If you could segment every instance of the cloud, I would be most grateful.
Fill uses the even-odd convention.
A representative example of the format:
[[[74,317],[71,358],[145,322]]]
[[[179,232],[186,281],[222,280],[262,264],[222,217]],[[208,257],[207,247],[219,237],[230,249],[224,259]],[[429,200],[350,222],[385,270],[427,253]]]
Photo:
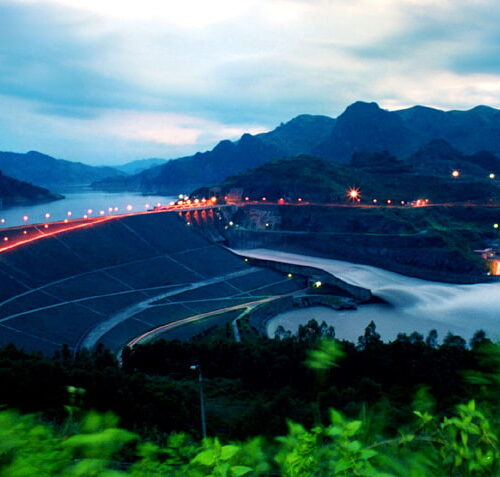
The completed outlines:
[[[201,0],[121,0],[0,0],[0,89],[3,104],[16,104],[20,109],[0,109],[1,148],[33,149],[37,145],[64,157],[117,161],[122,157],[157,155],[164,157],[187,154],[211,146],[231,132],[268,129],[301,113],[337,115],[350,103],[359,99],[375,101],[392,108],[418,103],[452,108],[473,106],[479,102],[499,106],[500,93],[495,87],[499,72],[500,35],[495,21],[500,15],[500,6],[492,0],[219,0],[208,2]],[[15,121],[27,127],[23,140]]]

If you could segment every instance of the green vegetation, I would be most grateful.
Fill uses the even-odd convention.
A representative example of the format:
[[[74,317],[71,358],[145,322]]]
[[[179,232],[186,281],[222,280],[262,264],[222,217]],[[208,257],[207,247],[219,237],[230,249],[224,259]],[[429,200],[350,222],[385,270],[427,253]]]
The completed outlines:
[[[294,158],[274,160],[257,167],[228,178],[219,185],[224,193],[233,188],[241,188],[245,196],[255,199],[266,197],[270,200],[285,198],[296,201],[299,196],[305,201],[318,202],[347,202],[346,191],[353,186],[360,189],[363,203],[371,204],[373,199],[377,199],[378,203],[385,203],[389,200],[396,204],[403,200],[407,202],[419,199],[429,199],[431,203],[478,201],[482,203],[500,198],[500,189],[496,183],[485,176],[481,179],[471,175],[453,179],[450,175],[437,175],[424,172],[418,173],[409,166],[401,161],[394,160],[396,164],[390,167],[368,168],[356,167],[356,161],[351,165],[337,163],[306,155],[302,155]],[[203,189],[195,192],[200,195],[206,195],[207,191]]]
[[[69,387],[70,404],[65,407],[69,415],[59,426],[50,425],[33,415],[24,416],[12,411],[0,411],[0,476],[56,476],[116,477],[122,476],[219,477],[263,476],[304,477],[353,476],[376,477],[452,477],[499,476],[500,452],[498,445],[499,427],[497,393],[500,382],[498,372],[500,353],[498,346],[489,345],[481,334],[477,334],[471,346],[485,368],[469,374],[468,382],[476,394],[476,399],[466,399],[440,415],[428,390],[420,387],[411,405],[412,411],[405,415],[405,423],[393,428],[387,425],[390,405],[386,402],[374,413],[363,412],[355,419],[331,408],[324,419],[309,427],[290,420],[281,436],[257,437],[225,443],[218,437],[210,437],[200,442],[183,433],[172,433],[153,442],[118,426],[117,418],[108,413],[82,413],[81,402],[86,393],[80,388]],[[331,372],[340,369],[348,352],[333,340],[319,340],[307,354],[308,370],[314,374],[316,392]],[[382,351],[374,325],[370,325],[358,346],[364,350]],[[431,339],[426,345],[421,338],[412,336],[398,342],[436,349]],[[441,349],[466,351],[459,340],[448,337]],[[260,425],[265,427],[266,419],[260,418]]]

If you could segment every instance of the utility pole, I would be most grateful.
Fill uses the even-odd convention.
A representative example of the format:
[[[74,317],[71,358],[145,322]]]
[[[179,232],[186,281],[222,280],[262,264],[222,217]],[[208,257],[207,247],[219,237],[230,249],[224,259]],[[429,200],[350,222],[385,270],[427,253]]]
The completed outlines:
[[[207,436],[206,427],[205,406],[204,402],[203,383],[202,373],[201,366],[198,364],[190,366],[190,369],[194,370],[198,370],[199,391],[200,397],[200,408],[201,420],[202,436],[204,440]]]

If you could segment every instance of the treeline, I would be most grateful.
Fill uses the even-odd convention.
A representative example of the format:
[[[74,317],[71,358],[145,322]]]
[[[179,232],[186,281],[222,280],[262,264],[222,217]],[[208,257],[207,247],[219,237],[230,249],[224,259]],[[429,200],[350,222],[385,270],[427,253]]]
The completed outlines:
[[[406,424],[414,405],[415,396],[422,388],[434,400],[436,415],[443,415],[460,402],[477,397],[477,388],[464,377],[466,372],[475,375],[491,374],[494,370],[478,351],[480,345],[489,343],[484,334],[478,333],[468,348],[460,337],[448,336],[440,346],[434,333],[425,338],[417,334],[400,336],[391,343],[382,343],[373,324],[369,325],[357,345],[347,342],[339,343],[344,353],[337,366],[319,373],[305,365],[308,352],[323,335],[331,336],[332,330],[311,321],[301,329],[298,336],[272,340],[263,338],[247,343],[236,343],[224,340],[191,342],[161,341],[124,351],[121,366],[110,353],[102,348],[72,356],[68,349],[64,349],[51,359],[17,350],[12,345],[0,350],[0,403],[24,412],[41,412],[45,418],[57,423],[64,420],[68,386],[84,389],[84,394],[78,395],[78,405],[85,409],[111,410],[119,416],[124,427],[154,440],[169,432],[179,431],[200,435],[198,373],[190,368],[197,363],[202,369],[209,434],[235,439],[258,435],[276,436],[286,432],[286,418],[309,426],[328,421],[328,408],[336,408],[352,418],[372,412],[374,417],[383,415],[386,427],[394,429]]]

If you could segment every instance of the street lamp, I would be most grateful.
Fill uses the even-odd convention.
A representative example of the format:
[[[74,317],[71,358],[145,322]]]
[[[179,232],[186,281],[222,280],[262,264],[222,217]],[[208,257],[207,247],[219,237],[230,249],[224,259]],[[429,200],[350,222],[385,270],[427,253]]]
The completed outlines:
[[[203,386],[203,382],[201,366],[198,364],[190,366],[190,370],[198,370],[199,391],[200,395],[200,410],[201,418],[202,436],[204,440],[207,437],[206,426],[205,408],[204,401]]]

